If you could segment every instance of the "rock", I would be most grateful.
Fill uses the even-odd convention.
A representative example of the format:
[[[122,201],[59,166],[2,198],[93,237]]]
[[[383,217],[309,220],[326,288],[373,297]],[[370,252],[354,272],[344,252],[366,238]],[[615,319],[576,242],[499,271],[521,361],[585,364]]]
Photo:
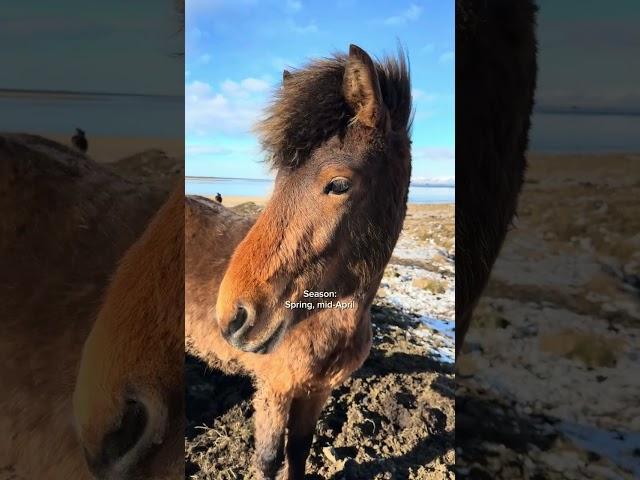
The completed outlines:
[[[230,208],[235,212],[242,215],[257,215],[263,211],[264,207],[260,206],[253,202],[245,202]]]
[[[322,450],[325,457],[332,463],[337,463],[338,460],[336,456],[335,450],[332,446],[327,446],[322,448]]]

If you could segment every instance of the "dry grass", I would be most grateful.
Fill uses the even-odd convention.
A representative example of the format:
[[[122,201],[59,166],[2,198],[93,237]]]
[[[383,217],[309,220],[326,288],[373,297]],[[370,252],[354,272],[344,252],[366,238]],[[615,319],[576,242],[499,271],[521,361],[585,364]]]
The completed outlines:
[[[435,294],[441,294],[445,292],[447,288],[447,281],[438,279],[426,278],[415,278],[412,282],[413,286]]]
[[[640,217],[637,213],[637,200],[640,196],[640,155],[630,154],[611,154],[607,155],[565,155],[560,159],[554,155],[532,157],[525,185],[519,203],[519,216],[522,223],[526,223],[528,229],[541,233],[551,246],[560,249],[568,244],[572,249],[578,244],[587,248],[592,247],[597,254],[610,256],[626,263],[632,260],[640,250]],[[554,171],[554,176],[550,178],[549,171]]]
[[[625,347],[624,343],[621,339],[613,338],[611,339],[605,338],[600,335],[589,332],[571,330],[566,330],[559,332],[549,333],[540,335],[539,339],[540,349],[547,352],[567,358],[581,361],[589,368],[602,367],[614,368],[616,365],[618,355]]]
[[[409,235],[421,242],[433,243],[444,248],[449,252],[453,252],[455,245],[455,229],[454,204],[425,205],[409,204],[403,228],[403,233]]]

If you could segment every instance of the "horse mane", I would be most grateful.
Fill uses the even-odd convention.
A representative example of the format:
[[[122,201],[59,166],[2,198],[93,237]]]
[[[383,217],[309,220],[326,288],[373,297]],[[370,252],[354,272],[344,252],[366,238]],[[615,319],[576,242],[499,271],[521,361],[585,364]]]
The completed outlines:
[[[343,79],[348,56],[337,52],[332,57],[314,60],[302,68],[294,70],[287,75],[283,86],[276,92],[274,101],[267,109],[265,118],[258,123],[255,129],[259,136],[262,148],[267,154],[267,160],[272,168],[295,168],[301,165],[309,156],[313,150],[335,135],[344,136],[350,121],[354,116],[354,112],[345,99],[343,93]],[[396,57],[385,56],[382,60],[374,60],[383,99],[390,115],[392,130],[409,133],[411,127],[412,109],[410,74],[409,64],[405,52],[400,48]]]

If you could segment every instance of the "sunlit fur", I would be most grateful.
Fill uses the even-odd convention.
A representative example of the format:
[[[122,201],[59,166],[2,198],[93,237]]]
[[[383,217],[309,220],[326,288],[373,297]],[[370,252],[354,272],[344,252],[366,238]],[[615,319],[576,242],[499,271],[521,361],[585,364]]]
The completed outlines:
[[[486,284],[515,212],[526,166],[525,153],[527,146],[536,80],[535,4],[530,0],[515,1],[509,0],[456,0],[456,185],[456,353],[461,350],[470,321],[473,309]]]
[[[33,135],[3,134],[0,138],[0,259],[0,295],[2,334],[0,342],[2,390],[0,394],[0,465],[13,471],[17,478],[78,479],[91,478],[77,434],[84,426],[75,422],[72,406],[72,397],[83,346],[101,306],[107,285],[119,259],[141,233],[167,196],[163,189],[124,180],[92,161],[83,154],[52,141]],[[142,333],[158,331],[157,321],[141,324],[142,317],[133,311],[117,320],[130,335],[96,338],[94,345],[111,357],[111,364],[94,365],[96,377],[92,382],[93,395],[83,407],[96,436],[116,428],[121,414],[117,404],[103,409],[102,401],[126,394],[120,388],[128,381],[164,396],[165,381],[159,379],[156,371],[136,363],[130,355],[121,355],[122,350],[148,351],[151,338]],[[118,303],[120,299],[112,293],[101,315]],[[171,344],[165,337],[153,338],[160,350]],[[155,459],[140,458],[140,465],[150,467]],[[99,368],[114,370],[107,374]]]
[[[403,55],[374,63],[365,52],[352,45],[349,54],[315,62],[284,77],[285,82],[258,130],[272,165],[278,170],[274,191],[265,209],[253,225],[221,206],[193,199],[187,201],[186,228],[186,330],[188,349],[226,371],[244,371],[256,378],[255,416],[255,466],[261,477],[273,479],[287,453],[282,478],[302,478],[315,424],[328,395],[365,361],[371,345],[370,307],[401,229],[405,213],[410,171],[410,125],[411,105],[409,72]],[[248,353],[232,346],[222,336],[240,301],[257,312],[246,345],[261,344],[276,332],[284,332],[272,342],[273,350],[266,354]],[[337,300],[355,303],[354,309],[287,310],[284,301],[299,301],[304,290],[337,292]],[[327,195],[324,188],[334,177],[348,177],[353,183],[347,195]],[[285,428],[289,439],[284,449]]]
[[[126,478],[179,478],[183,472],[184,350],[184,199],[183,187],[175,189],[166,203],[154,217],[141,238],[134,243],[121,260],[108,288],[103,305],[85,344],[74,396],[74,406],[79,435],[90,463],[97,462],[100,457],[106,433],[114,430],[114,421],[123,410],[126,399],[134,399],[144,403],[148,413],[145,436],[131,451],[132,459],[124,458],[110,470],[124,474]]]

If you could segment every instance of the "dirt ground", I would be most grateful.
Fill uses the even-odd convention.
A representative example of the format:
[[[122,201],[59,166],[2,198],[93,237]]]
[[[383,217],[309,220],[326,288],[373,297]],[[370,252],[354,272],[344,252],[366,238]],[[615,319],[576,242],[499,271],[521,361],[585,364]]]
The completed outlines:
[[[486,479],[640,479],[640,378],[637,373],[640,344],[640,222],[637,205],[640,194],[640,156],[635,154],[532,156],[519,206],[519,218],[508,236],[485,293],[477,309],[456,373],[456,465],[459,478]]]
[[[453,309],[453,206],[411,206],[404,231],[373,307],[374,343],[370,356],[362,368],[332,395],[320,418],[307,467],[307,479],[406,479],[419,480],[452,479],[455,459],[454,442],[454,374],[450,356],[444,359],[441,352],[450,353],[451,340],[428,321],[445,323],[452,333]],[[186,477],[194,479],[235,479],[250,478],[249,467],[252,454],[252,408],[250,404],[252,385],[248,378],[226,376],[209,369],[195,358],[187,358],[186,388],[187,392]],[[445,246],[435,248],[436,242],[419,227],[428,220],[436,231],[447,231]],[[432,291],[416,280],[431,275],[445,286]],[[244,205],[235,208],[242,212],[255,213],[255,207]]]

